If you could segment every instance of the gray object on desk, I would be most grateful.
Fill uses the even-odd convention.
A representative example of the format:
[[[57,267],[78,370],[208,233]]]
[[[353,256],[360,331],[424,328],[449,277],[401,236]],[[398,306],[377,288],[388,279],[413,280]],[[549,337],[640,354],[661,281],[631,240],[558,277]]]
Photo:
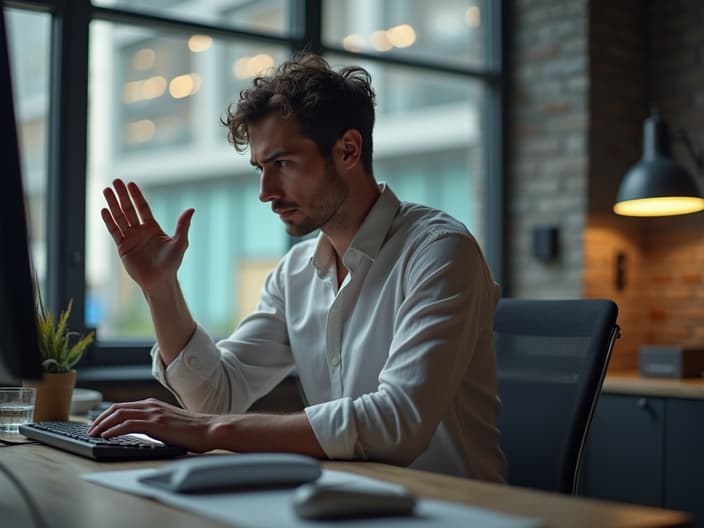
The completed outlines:
[[[182,493],[234,488],[270,486],[289,486],[305,483],[318,479],[322,472],[320,462],[312,457],[286,453],[249,453],[243,454],[194,456],[168,463],[139,478],[141,483],[169,491]]]
[[[328,519],[370,517],[411,515],[414,510],[416,500],[414,495],[401,486],[389,486],[379,489],[372,487],[346,484],[324,485],[314,483],[302,486],[297,489],[293,497],[293,507],[296,514],[303,519]]]

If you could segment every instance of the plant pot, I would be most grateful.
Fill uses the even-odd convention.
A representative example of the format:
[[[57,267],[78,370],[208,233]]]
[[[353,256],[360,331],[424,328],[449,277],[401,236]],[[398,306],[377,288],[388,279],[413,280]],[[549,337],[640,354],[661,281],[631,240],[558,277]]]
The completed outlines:
[[[48,421],[63,421],[68,420],[69,416],[72,395],[76,380],[76,370],[65,373],[44,373],[44,377],[42,381],[36,382],[25,382],[24,386],[31,386],[36,388],[36,395],[33,422]]]

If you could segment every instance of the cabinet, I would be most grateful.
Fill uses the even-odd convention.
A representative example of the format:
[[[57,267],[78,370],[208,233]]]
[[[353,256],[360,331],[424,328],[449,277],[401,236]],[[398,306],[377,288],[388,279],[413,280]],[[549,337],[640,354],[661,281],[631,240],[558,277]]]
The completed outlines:
[[[660,398],[652,398],[602,394],[599,400],[588,438],[582,468],[580,494],[602,499],[623,501],[662,507],[663,443],[665,401]]]
[[[585,448],[580,483],[580,495],[609,500],[635,503],[691,512],[695,517],[698,526],[704,528],[704,400],[630,394],[601,394]]]
[[[664,503],[668,508],[692,512],[696,518],[697,526],[704,527],[704,400],[667,399],[667,424],[665,431],[666,458],[664,480]]]

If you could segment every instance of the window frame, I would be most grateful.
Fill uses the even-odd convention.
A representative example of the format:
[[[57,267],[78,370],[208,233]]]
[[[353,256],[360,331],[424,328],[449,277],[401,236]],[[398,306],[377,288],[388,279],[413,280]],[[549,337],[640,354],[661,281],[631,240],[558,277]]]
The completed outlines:
[[[224,25],[196,22],[124,8],[94,6],[87,0],[2,1],[2,7],[50,12],[52,16],[48,141],[47,222],[47,275],[44,295],[47,306],[54,310],[73,299],[74,307],[70,324],[78,333],[87,331],[85,320],[86,277],[86,228],[87,137],[89,56],[89,26],[93,20],[166,30],[170,32],[203,33],[214,37],[285,46],[292,53],[305,48],[325,55],[330,54],[392,66],[397,66],[459,76],[482,83],[485,89],[485,110],[482,124],[484,161],[484,250],[496,280],[505,284],[504,247],[505,126],[506,88],[506,0],[486,2],[488,28],[485,32],[486,67],[464,67],[421,59],[346,50],[323,42],[323,0],[289,0],[290,24],[288,36],[232,28]],[[81,362],[81,368],[92,367],[147,365],[153,340],[126,340],[102,341],[99,337]]]

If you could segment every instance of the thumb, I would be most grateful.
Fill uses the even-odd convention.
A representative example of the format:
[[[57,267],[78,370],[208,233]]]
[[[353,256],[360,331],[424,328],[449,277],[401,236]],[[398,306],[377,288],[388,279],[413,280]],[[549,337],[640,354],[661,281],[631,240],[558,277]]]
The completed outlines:
[[[174,239],[180,243],[188,243],[188,232],[191,224],[191,220],[196,209],[190,208],[183,212],[182,212],[177,221],[176,232],[175,230]]]

